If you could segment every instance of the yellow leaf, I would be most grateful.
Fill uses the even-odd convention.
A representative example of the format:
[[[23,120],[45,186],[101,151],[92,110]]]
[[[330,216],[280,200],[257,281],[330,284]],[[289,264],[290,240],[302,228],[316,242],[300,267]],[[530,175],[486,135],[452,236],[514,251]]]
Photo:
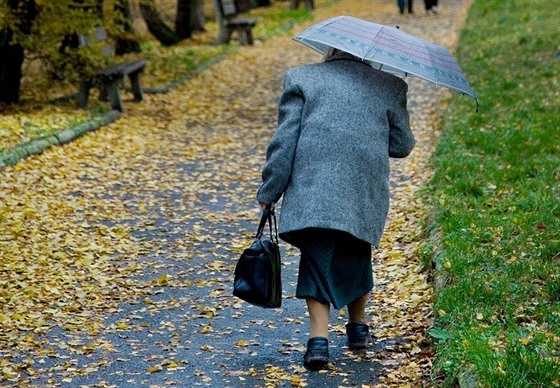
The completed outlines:
[[[529,343],[530,339],[531,338],[520,338],[519,341],[521,343],[524,345],[527,345]]]
[[[167,286],[169,284],[169,280],[167,274],[164,274],[160,276],[160,277],[156,282],[157,285],[162,286]]]
[[[162,371],[163,369],[162,365],[156,365],[152,367],[148,367],[147,371],[150,373],[156,373]]]
[[[168,370],[178,369],[177,368],[179,367],[179,363],[174,361],[172,362],[168,365],[167,366]]]

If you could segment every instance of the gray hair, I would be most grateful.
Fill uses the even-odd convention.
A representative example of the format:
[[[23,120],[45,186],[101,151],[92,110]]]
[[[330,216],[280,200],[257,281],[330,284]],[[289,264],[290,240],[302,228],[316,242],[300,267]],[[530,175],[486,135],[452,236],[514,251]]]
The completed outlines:
[[[336,48],[332,47],[330,47],[324,55],[322,62],[324,62],[342,51]]]
[[[331,47],[330,47],[324,55],[322,62],[328,61],[334,57],[344,58],[348,59],[352,59],[362,61],[364,60],[360,58],[343,50]]]

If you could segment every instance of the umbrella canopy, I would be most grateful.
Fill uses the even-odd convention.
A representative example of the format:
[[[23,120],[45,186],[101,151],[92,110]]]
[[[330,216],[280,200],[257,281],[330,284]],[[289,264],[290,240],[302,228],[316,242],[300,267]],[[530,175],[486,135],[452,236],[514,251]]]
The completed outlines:
[[[477,96],[472,90],[459,65],[456,60],[446,48],[429,42],[395,28],[347,16],[338,16],[321,22],[312,26],[296,36],[293,39],[315,50],[324,55],[331,47],[336,48],[354,55],[376,68],[393,74],[405,76],[415,76],[428,81],[471,96],[477,101]]]

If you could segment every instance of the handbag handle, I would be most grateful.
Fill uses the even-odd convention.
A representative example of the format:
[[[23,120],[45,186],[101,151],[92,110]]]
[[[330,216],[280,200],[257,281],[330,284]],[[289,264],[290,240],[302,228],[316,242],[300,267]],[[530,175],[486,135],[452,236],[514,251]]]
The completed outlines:
[[[255,239],[258,239],[262,237],[267,221],[269,225],[270,238],[278,244],[277,222],[274,210],[272,210],[270,205],[264,208],[259,225]],[[273,232],[273,220],[274,222],[274,235]]]

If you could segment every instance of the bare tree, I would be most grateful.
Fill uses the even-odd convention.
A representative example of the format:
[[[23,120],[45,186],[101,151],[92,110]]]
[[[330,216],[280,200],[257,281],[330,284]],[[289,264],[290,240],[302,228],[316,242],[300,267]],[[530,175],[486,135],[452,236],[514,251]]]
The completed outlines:
[[[166,25],[160,16],[155,5],[154,0],[140,0],[140,10],[143,18],[151,34],[163,44],[168,46],[173,45],[184,39],[190,38],[195,31],[204,31],[204,0],[177,0],[176,9],[176,13],[174,29]]]
[[[192,7],[190,24],[191,24],[191,28],[193,32],[205,32],[205,15],[204,0],[191,0]]]
[[[157,10],[153,0],[140,0],[140,9],[142,16],[145,21],[150,33],[164,45],[169,46],[176,44],[181,40],[180,36],[163,22]],[[187,2],[190,0],[182,0]]]
[[[191,23],[193,10],[192,7],[192,0],[177,0],[177,6],[176,10],[175,29],[176,34],[182,39],[186,39],[192,37],[192,27]]]

